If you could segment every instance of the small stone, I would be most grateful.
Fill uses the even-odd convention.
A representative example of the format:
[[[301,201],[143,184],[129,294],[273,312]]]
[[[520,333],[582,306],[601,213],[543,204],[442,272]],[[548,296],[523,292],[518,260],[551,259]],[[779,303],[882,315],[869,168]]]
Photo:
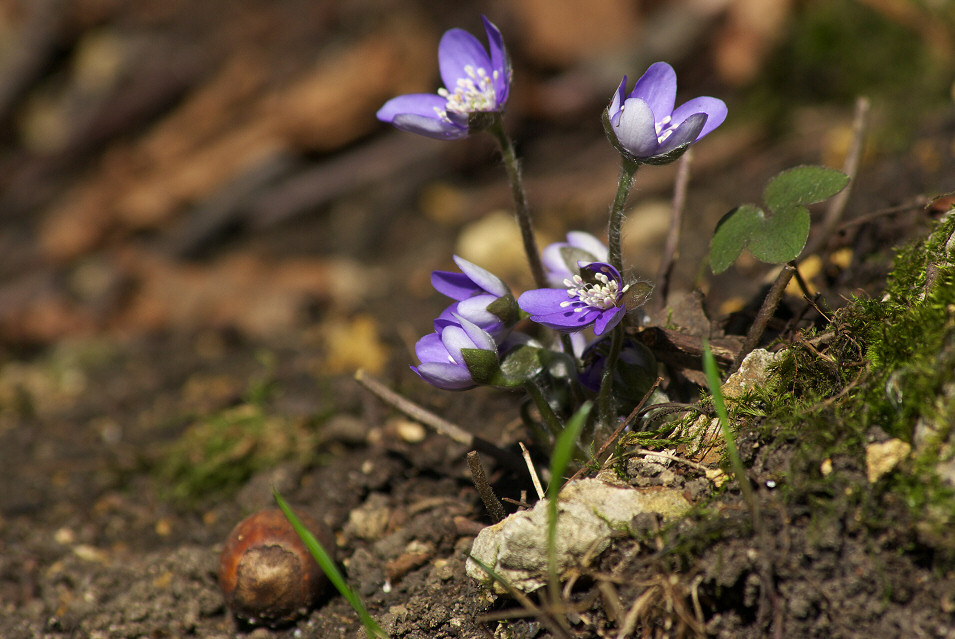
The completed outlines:
[[[874,483],[891,471],[911,453],[911,445],[899,439],[890,439],[886,441],[870,444],[866,448],[866,459],[868,482]]]
[[[770,352],[764,349],[755,349],[746,356],[739,369],[728,378],[721,388],[724,397],[731,398],[737,398],[741,396],[747,391],[758,385],[765,384],[769,377],[769,366],[777,361],[779,354]]]
[[[657,513],[665,520],[680,517],[690,508],[690,503],[680,491],[663,487],[644,489],[617,487],[596,479],[586,479],[569,483],[561,492],[558,504],[556,555],[558,571],[563,573],[598,555],[609,546],[613,532],[629,531],[634,517],[643,513]],[[500,522],[481,531],[471,548],[471,556],[489,566],[516,588],[531,592],[545,585],[548,562],[547,552],[548,502],[542,499],[533,509],[514,513]],[[467,574],[482,583],[500,588],[476,562],[469,558],[466,567]]]

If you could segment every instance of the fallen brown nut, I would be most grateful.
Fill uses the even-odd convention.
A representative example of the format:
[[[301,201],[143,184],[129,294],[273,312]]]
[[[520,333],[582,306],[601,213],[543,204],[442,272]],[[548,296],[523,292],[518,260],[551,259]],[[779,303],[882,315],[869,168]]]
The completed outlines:
[[[288,623],[305,614],[321,594],[327,583],[326,577],[283,514],[280,509],[268,509],[256,513],[241,521],[231,532],[220,557],[218,579],[228,606],[239,619],[253,625],[279,626]],[[334,538],[327,527],[312,517],[296,512],[299,518],[329,554],[334,555]]]

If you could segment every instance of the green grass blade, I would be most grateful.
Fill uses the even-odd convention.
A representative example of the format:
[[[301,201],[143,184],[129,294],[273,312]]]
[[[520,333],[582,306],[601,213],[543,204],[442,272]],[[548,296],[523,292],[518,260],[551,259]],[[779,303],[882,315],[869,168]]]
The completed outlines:
[[[273,491],[274,498],[292,526],[327,577],[358,614],[369,638],[374,639],[381,639],[389,637],[370,615],[357,594],[350,588],[331,557],[312,534],[301,522],[277,491]]]
[[[556,564],[556,540],[558,509],[558,497],[564,473],[577,447],[580,434],[588,419],[592,406],[592,402],[586,402],[568,421],[564,429],[558,436],[551,456],[550,471],[550,481],[547,488],[548,508],[548,518],[547,541],[549,584],[552,599],[556,605],[559,592],[559,585]]]
[[[719,419],[721,431],[726,444],[727,454],[730,460],[734,474],[740,487],[741,492],[754,517],[754,524],[757,517],[758,505],[735,443],[735,438],[730,428],[728,414],[721,390],[721,380],[714,357],[707,341],[703,342],[703,367],[712,397],[714,408]]]

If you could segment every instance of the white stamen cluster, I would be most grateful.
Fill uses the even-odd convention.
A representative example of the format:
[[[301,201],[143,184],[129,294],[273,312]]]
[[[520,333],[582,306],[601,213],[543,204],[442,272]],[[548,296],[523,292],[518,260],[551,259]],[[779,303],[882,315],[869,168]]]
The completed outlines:
[[[467,64],[464,69],[468,77],[459,78],[453,92],[445,88],[440,88],[437,93],[446,100],[445,110],[435,108],[436,113],[444,120],[448,121],[447,112],[453,112],[464,115],[474,112],[490,111],[496,108],[497,102],[494,84],[500,73],[496,70],[489,76],[484,68],[476,68]]]
[[[662,144],[673,132],[675,128],[672,125],[671,120],[671,116],[668,115],[659,122],[655,123],[655,129],[658,140],[658,143]]]
[[[574,297],[587,306],[604,310],[617,306],[617,301],[620,293],[618,281],[610,279],[604,272],[599,272],[594,275],[595,283],[586,283],[578,273],[571,278],[565,279],[563,283],[568,288],[567,292],[570,299],[560,303],[561,308],[574,304]],[[584,306],[579,306],[573,311],[578,312],[585,310]]]

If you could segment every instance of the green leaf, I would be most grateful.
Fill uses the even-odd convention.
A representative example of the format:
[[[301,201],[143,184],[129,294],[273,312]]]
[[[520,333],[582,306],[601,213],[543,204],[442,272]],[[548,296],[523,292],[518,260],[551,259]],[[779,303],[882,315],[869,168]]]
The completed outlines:
[[[493,351],[475,348],[462,348],[461,352],[472,378],[476,382],[480,384],[487,384],[491,383],[491,379],[499,372],[499,363],[497,353]]]
[[[523,387],[528,382],[534,379],[542,372],[544,365],[541,357],[543,349],[527,345],[523,345],[510,350],[504,357],[494,375],[486,382],[498,388],[516,388]]]
[[[810,215],[808,210],[800,206],[797,206],[778,211],[771,217],[763,220],[760,229],[751,239],[748,246],[751,253],[758,259],[764,262],[782,264],[797,258],[805,246],[810,231]]]
[[[726,270],[736,259],[752,238],[761,229],[764,213],[758,206],[746,204],[736,208],[727,213],[718,223],[713,237],[710,244],[710,265],[714,274],[718,274]]]
[[[796,206],[803,206],[826,200],[841,191],[849,183],[849,177],[839,171],[819,166],[800,166],[780,172],[768,183],[764,191],[764,202],[774,214]]]

